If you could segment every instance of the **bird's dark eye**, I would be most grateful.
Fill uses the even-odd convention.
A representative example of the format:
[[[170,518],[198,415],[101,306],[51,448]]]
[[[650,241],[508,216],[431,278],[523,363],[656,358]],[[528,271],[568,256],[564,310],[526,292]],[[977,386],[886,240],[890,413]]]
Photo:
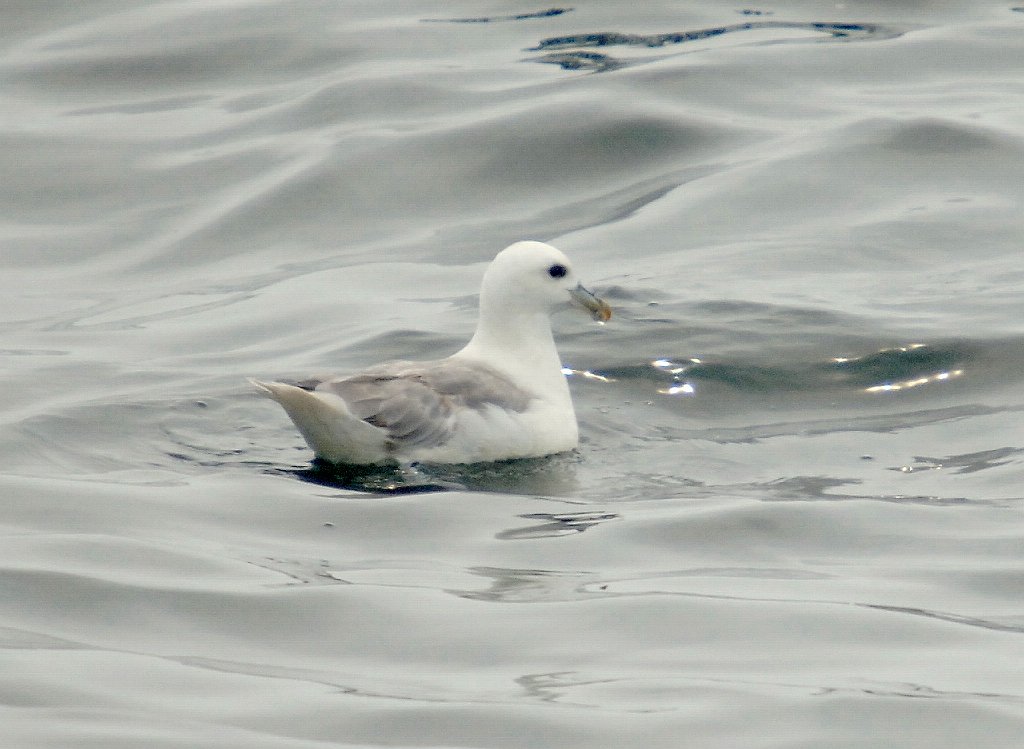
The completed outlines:
[[[548,268],[548,273],[550,277],[555,278],[560,278],[564,277],[568,273],[567,269],[564,265],[560,264],[554,264]]]

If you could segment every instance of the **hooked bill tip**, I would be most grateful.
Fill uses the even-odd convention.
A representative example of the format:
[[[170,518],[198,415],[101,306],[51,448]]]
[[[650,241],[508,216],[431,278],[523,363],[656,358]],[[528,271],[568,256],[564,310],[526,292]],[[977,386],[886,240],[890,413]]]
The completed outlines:
[[[580,284],[570,291],[570,296],[575,303],[587,310],[595,321],[606,322],[611,318],[612,314],[611,307],[603,300],[599,298]]]

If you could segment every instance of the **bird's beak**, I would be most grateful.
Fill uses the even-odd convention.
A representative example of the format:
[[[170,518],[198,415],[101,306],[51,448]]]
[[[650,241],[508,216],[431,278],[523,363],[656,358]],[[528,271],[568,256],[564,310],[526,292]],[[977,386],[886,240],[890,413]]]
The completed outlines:
[[[612,310],[608,304],[596,296],[580,284],[568,292],[573,302],[590,312],[593,319],[602,322],[606,322],[612,317]]]

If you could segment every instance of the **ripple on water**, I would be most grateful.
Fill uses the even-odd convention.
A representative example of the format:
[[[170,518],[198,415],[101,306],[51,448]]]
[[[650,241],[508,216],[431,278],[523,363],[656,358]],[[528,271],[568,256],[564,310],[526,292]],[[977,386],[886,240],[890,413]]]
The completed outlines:
[[[654,49],[672,45],[690,44],[727,36],[732,44],[774,44],[813,41],[875,41],[897,38],[911,29],[871,23],[796,22],[772,20],[760,20],[681,32],[642,34],[611,32],[573,34],[543,39],[529,51],[557,50],[534,58],[538,62],[556,64],[567,70],[585,70],[593,72],[606,72],[663,58],[667,55],[653,56],[616,57],[589,49],[621,46]],[[741,38],[733,40],[731,35],[762,31],[755,41]]]

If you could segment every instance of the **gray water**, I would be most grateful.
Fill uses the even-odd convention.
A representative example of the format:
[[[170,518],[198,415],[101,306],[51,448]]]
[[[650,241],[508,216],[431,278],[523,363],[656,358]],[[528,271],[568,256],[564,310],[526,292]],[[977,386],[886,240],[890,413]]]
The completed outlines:
[[[1014,748],[1024,745],[1024,395],[1024,9],[1007,2],[595,3],[552,8],[521,3],[14,0],[0,10],[0,736],[2,747],[929,747]],[[456,350],[473,330],[479,276],[497,250],[522,237],[550,241],[571,255],[581,276],[616,308],[606,327],[567,313],[555,322],[584,437],[575,455],[446,470],[426,467],[417,488],[392,475],[341,478],[310,469],[310,453],[281,410],[250,392],[243,378],[343,373],[389,358],[431,358]]]

